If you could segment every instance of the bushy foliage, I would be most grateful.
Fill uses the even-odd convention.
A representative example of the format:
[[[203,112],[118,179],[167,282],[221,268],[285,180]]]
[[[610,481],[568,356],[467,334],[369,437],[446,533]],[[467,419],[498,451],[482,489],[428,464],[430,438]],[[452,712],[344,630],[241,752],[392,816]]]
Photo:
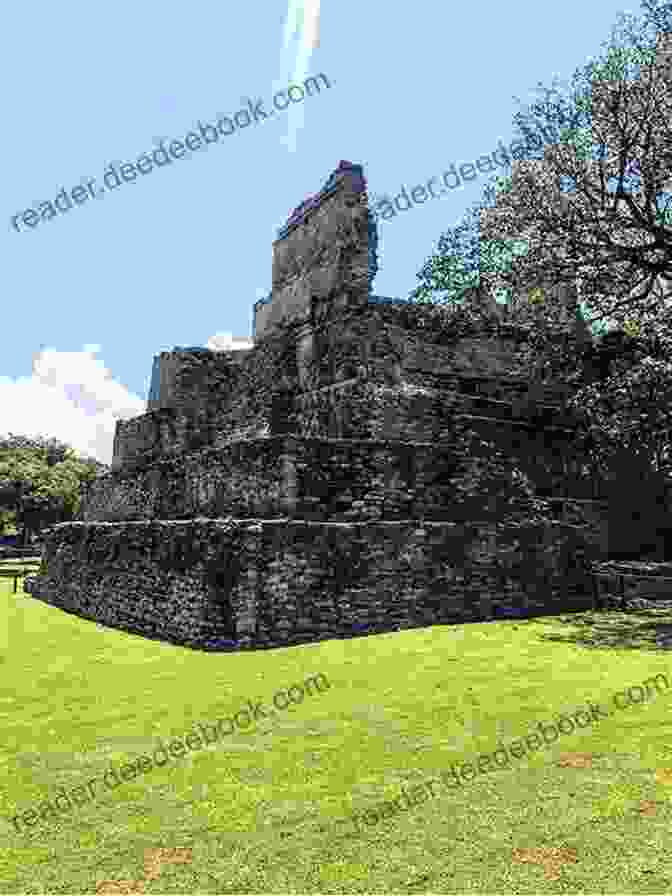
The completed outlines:
[[[672,3],[643,0],[644,18],[622,15],[600,57],[575,72],[568,88],[539,86],[540,99],[514,117],[514,125],[529,148],[529,134],[543,132],[550,146],[537,138],[538,151],[517,151],[510,175],[494,179],[458,225],[444,233],[420,273],[410,299],[447,308],[457,319],[477,325],[489,300],[501,303],[501,318],[527,328],[529,338],[521,344],[510,373],[534,382],[556,381],[563,385],[567,409],[576,416],[576,455],[587,458],[586,473],[609,484],[613,497],[641,484],[640,494],[661,507],[661,493],[671,481],[669,400],[672,396],[671,333],[672,237],[672,195],[665,188],[672,171],[672,86],[664,69],[656,66],[659,32],[672,30]],[[509,496],[513,512],[549,518],[549,506],[534,506],[534,490],[510,459],[466,430],[456,434],[465,456],[456,490],[473,509],[488,491]]]
[[[72,518],[79,508],[82,485],[106,471],[107,466],[91,458],[82,458],[71,447],[54,439],[33,438],[11,434],[0,440],[0,506],[3,510],[5,524],[12,523],[25,530],[38,531],[46,525]]]

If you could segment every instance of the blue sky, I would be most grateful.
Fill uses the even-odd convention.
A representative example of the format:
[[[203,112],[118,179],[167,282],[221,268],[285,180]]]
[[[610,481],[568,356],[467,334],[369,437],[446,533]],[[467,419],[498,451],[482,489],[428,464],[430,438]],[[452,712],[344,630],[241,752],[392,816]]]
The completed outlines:
[[[301,35],[310,32],[310,41],[291,37],[287,0],[239,5],[193,1],[189,4],[132,3],[120,0],[106,9],[67,0],[59,3],[11,4],[3,10],[5,109],[9,137],[0,146],[5,224],[0,240],[4,286],[0,323],[0,433],[53,436],[109,464],[115,422],[144,412],[154,355],[178,345],[205,345],[218,334],[251,337],[252,304],[271,289],[272,240],[295,206],[319,189],[341,159],[363,164],[370,193],[398,195],[457,164],[471,162],[513,138],[514,95],[529,103],[539,82],[549,86],[555,74],[565,81],[590,57],[599,55],[620,10],[641,12],[611,0],[567,1],[551,18],[548,7],[527,1],[481,7],[420,0],[413,4],[321,3],[318,46],[314,50],[318,3],[306,0],[306,15],[295,18]],[[93,177],[99,183],[110,162],[129,161],[208,123],[262,100],[268,110],[275,92],[288,86],[303,69],[308,76],[324,72],[332,85],[299,104],[122,186],[33,228],[13,229],[11,217]],[[379,224],[379,270],[373,289],[379,295],[405,297],[417,284],[416,276],[443,231],[457,223],[485,186],[485,176]]]

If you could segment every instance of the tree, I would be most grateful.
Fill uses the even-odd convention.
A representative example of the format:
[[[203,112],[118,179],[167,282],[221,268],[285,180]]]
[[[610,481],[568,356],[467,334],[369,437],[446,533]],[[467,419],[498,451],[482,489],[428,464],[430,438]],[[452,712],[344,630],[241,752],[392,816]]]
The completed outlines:
[[[484,198],[467,213],[464,222],[441,236],[436,252],[417,276],[422,282],[410,295],[416,301],[442,303],[473,317],[477,309],[506,301],[499,315],[528,328],[529,336],[517,355],[513,372],[534,382],[558,379],[577,420],[576,452],[597,481],[603,479],[614,500],[627,472],[639,478],[649,509],[658,502],[669,454],[666,408],[669,373],[663,358],[669,347],[669,318],[665,313],[672,258],[672,230],[669,213],[672,203],[664,188],[672,170],[668,77],[659,63],[667,46],[657,32],[662,21],[672,22],[672,5],[647,0],[649,9],[643,23],[623,17],[621,35],[614,30],[606,55],[575,73],[572,91],[565,97],[554,87],[515,122],[521,138],[512,174],[485,187]],[[466,473],[462,486],[475,497],[494,481],[508,463],[508,483],[521,486],[520,469],[487,448]],[[545,150],[532,125],[551,139]],[[524,509],[526,497],[519,493],[514,503]],[[463,433],[461,445],[477,445]],[[643,400],[651,405],[642,413]],[[640,81],[629,83],[635,73]]]
[[[2,536],[9,527],[14,525],[15,521],[15,515],[12,511],[0,510],[0,536]]]
[[[80,458],[72,448],[54,439],[32,438],[10,434],[0,440],[0,509],[11,512],[18,527],[22,528],[22,540],[25,544],[31,532],[38,533],[44,526],[71,519],[79,508],[81,486],[107,469],[105,465],[91,458]]]
[[[642,0],[641,6],[644,12],[644,21],[649,27],[653,27],[658,32],[672,32],[672,4],[667,0]]]
[[[645,340],[625,336],[623,349],[612,362],[609,375],[580,389],[569,401],[584,432],[592,438],[592,451],[597,456],[608,457],[617,448],[643,453],[650,457],[652,468],[666,474],[672,474],[672,460],[668,452],[672,427],[672,366],[668,352],[669,346],[659,342],[655,346],[647,345]],[[625,348],[630,342],[630,352]]]
[[[421,282],[409,295],[412,300],[423,303],[438,303],[450,306],[462,306],[476,295],[481,304],[484,298],[482,274],[486,271],[493,275],[507,268],[515,256],[524,249],[524,244],[519,241],[500,240],[482,241],[480,235],[480,203],[475,203],[465,215],[463,221],[439,237],[436,253],[429,258],[417,276]],[[494,291],[494,300],[501,304],[500,313],[504,315],[507,292],[503,289]]]
[[[4,525],[9,524],[17,527],[17,512],[24,493],[29,485],[18,480],[0,479],[0,508],[2,508],[3,518]]]
[[[604,62],[593,62],[575,73],[570,99],[558,98],[533,105],[529,114],[519,113],[518,127],[527,127],[530,119],[552,126],[564,121],[572,124],[561,129],[559,143],[547,147],[543,159],[516,159],[509,188],[499,193],[495,207],[483,211],[480,230],[484,239],[518,238],[526,240],[526,248],[504,272],[482,272],[491,289],[508,287],[521,299],[527,289],[562,287],[577,294],[575,299],[589,309],[593,320],[611,319],[620,325],[654,311],[667,301],[672,280],[672,196],[665,188],[672,172],[672,129],[670,125],[672,83],[663,62],[668,48],[666,35],[659,35],[654,48],[644,38],[645,26],[628,25],[620,42],[629,41],[630,47],[618,46],[615,34]]]
[[[662,63],[666,48],[665,36],[657,33],[656,26],[671,19],[670,4],[647,0],[643,21],[622,15],[602,58],[575,71],[569,91],[539,87],[544,99],[514,116],[515,127],[522,136],[512,154],[515,161],[510,177],[499,177],[485,187],[483,200],[468,212],[464,222],[442,236],[437,250],[417,276],[422,282],[410,296],[420,301],[457,301],[468,288],[481,287],[493,298],[519,310],[546,303],[548,313],[550,298],[562,298],[566,310],[580,319],[588,313],[591,333],[603,332],[608,326],[637,324],[637,313],[660,305],[670,280],[672,196],[663,188],[672,169],[672,145],[669,121],[669,77]],[[543,149],[542,132],[551,145]]]
[[[24,496],[17,511],[16,517],[17,525],[21,527],[24,535],[23,541],[25,545],[31,533],[38,536],[44,527],[68,520],[72,516],[65,511],[65,502],[63,497],[51,495],[34,495],[30,494]]]
[[[577,285],[577,294],[593,312],[592,321],[610,324],[598,332],[597,354],[611,355],[593,384],[585,384],[586,370],[578,366],[572,382],[580,388],[568,404],[582,425],[577,445],[589,448],[594,470],[605,481],[612,520],[622,516],[622,533],[639,531],[642,543],[651,541],[668,509],[670,434],[669,404],[671,390],[669,285],[672,280],[672,196],[665,190],[672,167],[672,134],[669,126],[671,83],[666,60],[668,35],[650,33],[652,21],[659,28],[664,20],[653,14],[661,11],[669,32],[671,4],[644,3],[648,17],[639,23],[626,19],[621,39],[614,34],[605,61],[590,64],[575,81],[583,81],[583,90],[575,90],[570,103],[548,102],[532,108],[547,123],[551,114],[568,122],[567,104],[581,117],[563,130],[558,146],[546,152],[544,162],[519,163],[510,188],[498,197],[497,210],[484,214],[483,233],[528,236],[528,250],[501,277],[489,279],[492,285],[506,282],[520,291],[523,284]],[[581,356],[589,367],[596,357],[591,349]]]
[[[604,340],[603,350],[607,363],[596,365],[595,379],[576,393],[569,402],[579,425],[576,442],[579,449],[590,458],[593,472],[602,482],[605,497],[609,500],[610,530],[610,550],[615,553],[635,555],[642,551],[663,556],[672,548],[670,493],[672,489],[672,365],[669,360],[670,340],[613,330]],[[672,313],[661,314],[661,325],[669,324]]]

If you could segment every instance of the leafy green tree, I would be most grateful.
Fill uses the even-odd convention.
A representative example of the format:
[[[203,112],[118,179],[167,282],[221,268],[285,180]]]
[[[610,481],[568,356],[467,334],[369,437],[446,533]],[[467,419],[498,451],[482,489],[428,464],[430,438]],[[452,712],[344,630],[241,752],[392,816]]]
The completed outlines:
[[[615,327],[656,309],[667,302],[672,281],[672,195],[664,188],[672,173],[671,82],[664,64],[665,35],[651,35],[649,23],[623,19],[620,34],[615,27],[606,55],[575,72],[568,98],[553,88],[546,90],[546,100],[517,115],[517,127],[529,131],[532,126],[558,135],[555,144],[546,147],[543,157],[518,158],[509,188],[497,195],[495,205],[481,216],[482,238],[526,238],[528,248],[505,270],[494,274],[482,272],[490,289],[506,287],[518,292],[527,285],[570,288],[594,324],[602,320]]]
[[[504,316],[528,327],[529,337],[518,354],[514,372],[532,382],[557,377],[564,385],[568,406],[577,416],[577,456],[587,459],[586,470],[615,496],[629,469],[623,458],[632,456],[630,480],[639,477],[649,508],[661,502],[661,488],[669,478],[669,434],[665,409],[668,398],[668,369],[659,352],[670,349],[670,319],[666,312],[666,283],[672,279],[672,201],[663,188],[672,168],[672,136],[667,98],[669,87],[663,71],[655,66],[661,21],[672,22],[672,4],[646,0],[644,21],[622,16],[620,34],[615,28],[605,54],[575,73],[569,92],[542,88],[543,99],[515,117],[520,149],[511,153],[518,164],[510,177],[499,178],[485,188],[484,198],[467,212],[464,221],[444,234],[417,278],[422,282],[410,295],[416,301],[446,304],[468,316],[493,299],[506,302]],[[461,475],[473,505],[489,482],[521,483],[521,470],[494,453],[490,443]],[[459,437],[463,448],[480,446],[465,431]],[[502,463],[509,471],[501,477]],[[515,499],[523,507],[523,495]]]
[[[0,510],[0,535],[3,535],[9,529],[15,527],[15,514],[11,511]]]
[[[32,438],[10,434],[0,440],[0,508],[6,513],[11,513],[25,544],[31,532],[37,533],[46,525],[71,519],[78,510],[82,485],[107,470],[107,466],[91,458],[80,458],[71,447],[54,439]]]
[[[480,238],[480,207],[477,203],[466,214],[464,220],[455,227],[445,232],[439,239],[436,253],[429,258],[417,276],[421,282],[408,296],[416,302],[428,302],[456,306],[464,305],[474,295],[481,297],[482,275],[485,271],[495,274],[507,268],[515,256],[525,251],[524,241],[495,240],[482,242]],[[495,294],[496,301],[504,304],[508,295],[505,289]]]
[[[417,276],[422,282],[410,295],[418,301],[459,302],[469,290],[477,289],[498,301],[523,304],[542,303],[529,292],[543,288],[545,295],[576,292],[580,320],[588,317],[592,334],[600,334],[614,326],[621,326],[661,301],[672,255],[672,195],[662,188],[672,169],[672,132],[669,126],[668,84],[664,71],[654,66],[661,23],[670,21],[670,3],[646,0],[644,20],[622,15],[601,57],[576,70],[568,89],[537,87],[542,98],[514,116],[518,146],[511,151],[518,167],[508,176],[495,178],[484,190],[484,198],[466,213],[465,221],[441,236],[438,247]]]

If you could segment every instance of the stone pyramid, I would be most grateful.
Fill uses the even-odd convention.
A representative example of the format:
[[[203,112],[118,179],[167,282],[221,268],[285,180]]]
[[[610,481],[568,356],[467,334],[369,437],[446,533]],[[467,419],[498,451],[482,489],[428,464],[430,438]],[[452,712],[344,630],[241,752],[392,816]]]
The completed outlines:
[[[139,635],[210,651],[279,646],[419,626],[529,614],[591,604],[588,596],[568,598],[564,572],[540,553],[542,544],[556,545],[559,557],[569,534],[564,525],[513,540],[509,553],[490,524],[455,522],[449,477],[455,463],[451,434],[455,406],[490,433],[503,434],[521,457],[535,458],[547,491],[560,488],[568,471],[561,449],[568,436],[551,391],[529,420],[528,385],[506,374],[521,334],[504,322],[490,332],[445,338],[435,332],[426,307],[371,295],[377,264],[377,230],[368,209],[363,167],[342,161],[319,192],[296,208],[273,244],[272,294],[253,306],[253,346],[217,351],[201,348],[176,349],[155,357],[147,413],[116,425],[112,470],[92,482],[84,494],[77,520],[48,530],[41,574],[26,585],[34,597],[93,621]]]

